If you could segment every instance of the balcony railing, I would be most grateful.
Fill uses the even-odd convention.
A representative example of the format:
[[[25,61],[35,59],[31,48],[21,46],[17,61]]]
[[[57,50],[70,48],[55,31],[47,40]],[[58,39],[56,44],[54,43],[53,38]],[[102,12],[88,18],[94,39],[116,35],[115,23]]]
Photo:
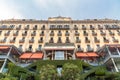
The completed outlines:
[[[65,36],[69,36],[70,34],[69,33],[65,33]]]
[[[67,40],[64,42],[69,43],[70,43],[70,40]]]
[[[0,40],[0,43],[5,43],[7,41],[5,40]]]
[[[24,43],[26,41],[24,40],[19,40],[19,43]]]
[[[77,48],[77,50],[75,51],[79,52],[83,52],[85,50],[82,48]]]
[[[74,27],[74,30],[78,30],[78,27]]]
[[[36,36],[36,33],[31,33],[31,36]]]
[[[75,33],[75,36],[79,36],[79,33]]]
[[[43,40],[38,40],[38,43],[43,43]]]
[[[22,36],[27,36],[27,33],[22,33]]]
[[[15,40],[10,40],[10,43],[15,43]]]
[[[50,36],[54,36],[54,33],[50,33]]]
[[[10,33],[6,33],[3,35],[8,36],[9,36]]]
[[[42,49],[40,48],[36,48],[36,52],[42,52]]]
[[[87,48],[86,51],[89,52],[93,52],[94,51],[93,48]]]
[[[86,43],[90,43],[90,40],[85,40]]]
[[[81,40],[76,40],[76,43],[81,43]]]
[[[92,33],[93,36],[97,36],[97,33],[93,32]]]
[[[31,48],[32,49],[28,48],[24,51],[27,52],[32,52],[33,49]]]
[[[16,30],[20,30],[22,28],[20,27],[16,27]]]
[[[34,43],[34,40],[30,39],[32,40],[29,40],[29,43]]]
[[[109,40],[105,39],[104,41],[105,43],[109,43]]]
[[[114,36],[114,33],[112,32],[108,33],[112,36]]]
[[[82,27],[83,30],[86,30],[86,27]]]
[[[44,33],[40,33],[40,36],[44,36]]]
[[[100,40],[96,39],[95,40],[94,39],[95,43],[100,43]]]
[[[13,36],[18,36],[18,33],[13,33]]]
[[[62,36],[62,33],[58,33],[57,36]]]
[[[114,39],[113,41],[114,43],[118,43],[119,42],[118,39]]]
[[[88,33],[84,33],[84,36],[88,36]]]
[[[101,35],[104,36],[107,34],[105,32],[101,32]]]
[[[28,27],[23,28],[26,30],[27,30],[30,28]]]
[[[37,27],[33,27],[33,30],[37,30]]]
[[[50,40],[49,43],[54,43],[54,41],[52,40]]]

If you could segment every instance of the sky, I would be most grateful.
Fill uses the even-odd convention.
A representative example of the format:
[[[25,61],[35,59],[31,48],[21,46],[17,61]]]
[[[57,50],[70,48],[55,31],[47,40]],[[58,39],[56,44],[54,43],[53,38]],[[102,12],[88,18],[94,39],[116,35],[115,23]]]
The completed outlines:
[[[120,0],[0,0],[0,20],[9,19],[39,19],[39,20],[43,19],[47,20],[49,16],[50,17],[62,16],[65,17],[71,17],[71,18],[76,20],[81,19],[102,19],[106,18],[113,19],[119,19],[120,21]]]

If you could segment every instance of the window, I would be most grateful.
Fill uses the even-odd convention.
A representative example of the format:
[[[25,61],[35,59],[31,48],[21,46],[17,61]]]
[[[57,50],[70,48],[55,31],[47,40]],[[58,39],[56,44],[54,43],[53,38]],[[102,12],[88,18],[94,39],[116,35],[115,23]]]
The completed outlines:
[[[29,50],[32,50],[32,45],[29,45]]]
[[[81,49],[80,45],[77,45],[78,50],[80,47]]]
[[[100,49],[100,45],[96,45],[97,49]]]
[[[64,51],[55,51],[55,60],[64,60]]]
[[[16,39],[16,37],[14,37],[13,40],[14,42]]]

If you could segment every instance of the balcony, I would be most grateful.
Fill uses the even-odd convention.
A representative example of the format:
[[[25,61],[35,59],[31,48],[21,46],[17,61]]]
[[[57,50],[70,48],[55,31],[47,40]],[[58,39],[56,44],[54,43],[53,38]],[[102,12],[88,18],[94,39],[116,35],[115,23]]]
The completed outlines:
[[[94,27],[90,27],[90,30],[94,30],[95,28]]]
[[[44,26],[43,28],[42,26],[41,30],[45,30]]]
[[[37,30],[37,27],[33,27],[33,30]]]
[[[52,40],[50,40],[49,43],[54,43],[54,41]]]
[[[81,43],[81,40],[76,40],[76,43]]]
[[[34,40],[30,39],[32,40],[29,40],[29,43],[34,43]]]
[[[0,43],[5,43],[7,41],[5,40],[0,40]]]
[[[97,33],[93,32],[92,33],[93,36],[97,36]]]
[[[96,39],[93,41],[96,43],[100,43],[100,40]]]
[[[118,39],[114,39],[113,41],[114,43],[118,43],[119,42]]]
[[[62,43],[62,40],[58,40],[57,43]]]
[[[10,40],[10,43],[15,43],[15,40]]]
[[[62,36],[62,33],[58,33],[57,36]]]
[[[65,43],[70,43],[70,40],[66,40]]]
[[[65,33],[65,36],[69,36],[69,33]]]
[[[50,33],[50,36],[54,36],[54,33]]]
[[[105,32],[101,32],[101,35],[104,36],[107,34]]]
[[[101,26],[99,26],[98,29],[101,30],[104,28]]]
[[[78,27],[74,27],[74,30],[78,30]]]
[[[90,40],[85,40],[86,43],[90,43]]]
[[[120,32],[118,32],[119,37],[120,36]]]
[[[31,36],[36,36],[36,33],[31,33]]]
[[[83,52],[85,50],[82,48],[77,48],[77,50],[75,51],[79,52]]]
[[[22,33],[22,36],[27,36],[27,33]]]
[[[43,40],[38,40],[38,43],[43,43]]]
[[[93,48],[89,47],[91,48],[87,48],[86,51],[89,52],[93,52],[94,51]]]
[[[31,48],[32,49],[28,48],[24,51],[27,52],[32,52],[33,49]]]
[[[42,49],[40,48],[36,48],[36,52],[42,52]]]
[[[5,33],[4,36],[9,36],[10,33]]]
[[[82,30],[86,30],[86,27],[82,27]]]
[[[40,33],[40,36],[44,36],[44,33]]]
[[[18,36],[18,33],[13,33],[13,36]]]
[[[84,33],[84,36],[88,36],[88,33]]]
[[[114,36],[114,33],[112,32],[108,33],[112,36]]]
[[[24,43],[26,41],[22,39],[23,40],[19,40],[19,43]]]
[[[16,30],[20,30],[22,28],[20,27],[16,27]]]
[[[105,43],[109,43],[109,40],[105,39],[104,40]]]
[[[79,33],[77,32],[76,31],[75,36],[79,36]]]

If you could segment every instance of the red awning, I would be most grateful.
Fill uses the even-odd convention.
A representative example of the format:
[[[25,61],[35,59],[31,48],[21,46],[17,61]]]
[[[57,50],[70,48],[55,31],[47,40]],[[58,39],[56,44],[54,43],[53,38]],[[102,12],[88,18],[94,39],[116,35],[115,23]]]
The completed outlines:
[[[32,54],[33,53],[24,53],[19,57],[22,59],[30,59],[30,58]]]
[[[92,53],[88,53],[86,54],[90,57],[98,57],[98,55],[94,52],[90,52]]]
[[[89,56],[85,53],[76,53],[76,56],[79,57],[87,57]]]
[[[98,57],[98,55],[94,52],[78,52],[77,54],[76,52],[76,57]]]
[[[33,53],[31,57],[29,58],[34,59],[42,59],[43,55],[43,53]]]
[[[43,53],[23,53],[20,57],[20,59],[42,59],[43,57]]]
[[[0,46],[0,49],[8,49],[10,47],[8,46]]]

